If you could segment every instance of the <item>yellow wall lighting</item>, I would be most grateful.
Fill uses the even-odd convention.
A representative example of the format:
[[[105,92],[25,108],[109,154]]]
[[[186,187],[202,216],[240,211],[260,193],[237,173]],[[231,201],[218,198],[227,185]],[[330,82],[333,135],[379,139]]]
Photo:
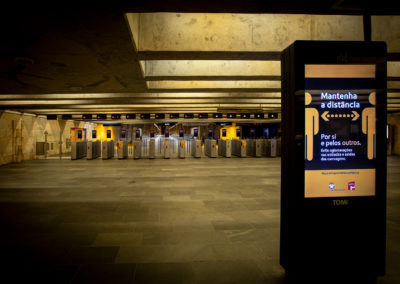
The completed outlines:
[[[235,131],[238,129],[240,129],[240,126],[236,126],[236,123],[232,123],[232,126],[226,126],[221,128],[220,131],[220,138],[223,140],[230,140],[235,139],[239,139],[241,138],[236,135],[237,132]],[[223,136],[223,132],[225,132],[226,130],[226,136]]]

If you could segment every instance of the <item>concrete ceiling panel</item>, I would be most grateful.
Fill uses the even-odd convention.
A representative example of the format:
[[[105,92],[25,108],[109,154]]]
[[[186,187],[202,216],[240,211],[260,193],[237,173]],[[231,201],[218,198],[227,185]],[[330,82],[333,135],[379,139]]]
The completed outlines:
[[[400,52],[400,16],[371,16],[372,41],[385,41],[387,44],[387,48],[388,52]]]
[[[261,51],[281,51],[296,40],[359,40],[363,38],[362,17],[358,16],[349,16],[277,14],[231,14],[183,13],[141,13],[139,21],[139,32],[135,31],[134,21],[128,21],[132,34],[139,34],[138,44],[139,51],[246,51],[250,52]]]
[[[261,61],[253,60],[255,61],[232,60],[149,60],[145,62],[145,77],[158,76],[222,76],[280,76],[280,70],[281,68],[280,61]]]
[[[149,89],[216,89],[221,88],[230,89],[243,88],[247,89],[270,88],[281,88],[281,81],[252,81],[246,80],[238,81],[240,80],[230,81],[171,81],[165,80],[163,81],[148,81],[147,83]]]

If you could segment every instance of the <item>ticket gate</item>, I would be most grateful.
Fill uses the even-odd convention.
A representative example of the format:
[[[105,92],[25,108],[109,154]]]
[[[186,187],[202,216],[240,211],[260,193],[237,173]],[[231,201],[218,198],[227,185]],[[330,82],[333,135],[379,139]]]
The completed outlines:
[[[233,139],[232,142],[232,155],[234,155],[240,157],[246,157],[246,140]]]
[[[230,140],[225,140],[219,139],[218,142],[218,154],[221,156],[225,157],[229,157],[230,158],[232,153],[231,144],[232,146],[232,141]]]
[[[169,139],[165,139],[164,142],[164,157],[165,159],[169,159],[171,157],[170,146],[170,141]]]
[[[263,145],[262,152],[263,156],[270,157],[276,157],[277,155],[277,140],[275,139],[263,139]]]
[[[118,159],[126,159],[128,156],[128,143],[125,141],[119,141],[117,144],[117,153]]]
[[[101,156],[101,142],[98,140],[94,141],[88,141],[87,144],[87,158],[88,160],[95,159]]]
[[[181,158],[185,158],[185,151],[186,153],[185,144],[185,140],[181,139],[180,141],[179,139],[178,157]]]
[[[214,139],[206,139],[205,142],[205,155],[211,158],[215,158],[217,157],[216,140]]]
[[[201,140],[196,139],[192,139],[191,141],[192,145],[192,156],[196,158],[201,158],[201,154],[202,150],[201,145]]]
[[[141,157],[141,141],[139,139],[135,139],[133,142],[134,159],[140,159]]]
[[[112,141],[103,141],[102,144],[102,159],[104,160],[109,159],[113,157],[114,157],[114,141],[110,140]]]
[[[81,159],[82,158],[86,156],[86,148],[87,146],[85,141],[80,141],[82,142],[71,142],[71,160]]]
[[[260,139],[247,139],[246,142],[246,152],[247,156],[260,157],[262,156],[262,140]]]
[[[154,159],[155,157],[155,139],[150,139],[149,142],[149,159]]]

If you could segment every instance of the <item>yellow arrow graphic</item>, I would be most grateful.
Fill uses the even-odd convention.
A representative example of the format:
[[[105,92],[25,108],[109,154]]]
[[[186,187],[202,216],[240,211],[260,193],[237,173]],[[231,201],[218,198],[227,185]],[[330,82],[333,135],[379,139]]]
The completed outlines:
[[[354,115],[353,119],[352,120],[352,121],[356,121],[360,116],[356,111],[352,111],[352,112]]]
[[[330,120],[326,117],[329,112],[330,111],[325,111],[321,116],[325,121],[329,121]]]

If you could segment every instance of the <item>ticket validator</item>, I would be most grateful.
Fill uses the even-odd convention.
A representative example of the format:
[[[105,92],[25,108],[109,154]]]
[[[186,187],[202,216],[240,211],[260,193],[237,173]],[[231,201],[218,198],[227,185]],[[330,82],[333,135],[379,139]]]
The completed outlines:
[[[280,262],[287,274],[288,279],[295,283],[304,283],[304,278],[324,279],[321,283],[329,281],[361,283],[369,283],[361,279],[372,279],[385,274],[386,168],[386,79],[386,44],[382,42],[297,41],[282,52],[282,161],[281,188],[281,229]]]

